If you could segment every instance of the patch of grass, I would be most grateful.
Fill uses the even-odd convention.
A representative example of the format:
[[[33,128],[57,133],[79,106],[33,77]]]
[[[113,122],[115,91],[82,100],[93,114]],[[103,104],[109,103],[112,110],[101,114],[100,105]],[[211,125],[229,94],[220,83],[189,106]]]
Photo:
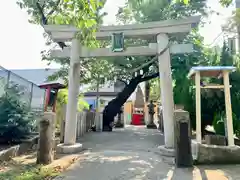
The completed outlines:
[[[44,166],[30,165],[24,165],[24,166],[1,173],[0,174],[0,180],[49,180],[58,175],[58,173],[56,170],[48,168],[41,168]]]
[[[0,162],[0,180],[48,180],[52,179],[57,176],[66,169],[77,160],[80,158],[80,155],[78,154],[69,155],[55,154],[55,159],[51,164],[43,166],[37,165],[36,166],[36,161],[37,153],[35,152],[28,152],[26,154],[12,158],[12,160],[3,162]]]

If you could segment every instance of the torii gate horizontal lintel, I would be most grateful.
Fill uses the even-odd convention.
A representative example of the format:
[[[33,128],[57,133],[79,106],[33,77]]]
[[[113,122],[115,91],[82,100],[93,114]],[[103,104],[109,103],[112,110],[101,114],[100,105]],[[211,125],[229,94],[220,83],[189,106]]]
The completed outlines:
[[[128,47],[122,52],[112,52],[111,48],[99,48],[93,49],[85,47],[83,47],[78,50],[82,53],[80,53],[80,58],[84,58],[101,57],[105,57],[134,56],[146,56],[157,55],[157,43],[152,43],[148,46]],[[194,49],[192,44],[174,44],[170,46],[170,53],[175,54],[187,53],[191,53],[195,50]],[[67,47],[62,50],[60,49],[51,50],[51,57],[64,58],[70,57],[71,51],[71,47]]]
[[[98,32],[96,32],[96,39],[101,40],[103,40],[110,39],[110,38],[114,32],[115,33],[123,32],[125,38],[146,38],[155,36],[158,34],[163,33],[172,34],[185,33],[190,32],[193,27],[194,26],[199,23],[200,19],[200,16],[192,16],[194,17],[183,18],[185,19],[173,20],[169,20],[152,22],[140,24],[125,25],[107,26],[102,26],[100,27]],[[45,31],[51,35],[53,40],[56,42],[63,41],[63,42],[72,40],[76,34],[81,32],[81,30],[73,26],[67,25],[45,25],[44,27]]]

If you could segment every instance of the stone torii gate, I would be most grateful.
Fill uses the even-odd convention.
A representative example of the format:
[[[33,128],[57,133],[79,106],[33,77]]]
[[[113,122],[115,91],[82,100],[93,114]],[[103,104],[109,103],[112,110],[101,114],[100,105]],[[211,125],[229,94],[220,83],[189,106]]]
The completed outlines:
[[[101,57],[132,56],[151,56],[155,55],[158,57],[161,88],[161,100],[163,108],[163,112],[165,141],[165,148],[174,148],[174,107],[171,68],[170,53],[176,54],[179,53],[189,53],[193,52],[193,44],[175,44],[169,45],[169,36],[173,36],[185,34],[190,32],[192,28],[198,24],[200,20],[200,16],[193,17],[177,20],[169,20],[157,22],[152,22],[141,24],[110,26],[101,26],[96,34],[96,40],[110,40],[111,36],[113,41],[118,42],[118,46],[112,48],[103,48],[91,49],[82,46],[76,37],[76,33],[80,33],[81,30],[72,26],[64,25],[45,25],[44,28],[46,32],[50,34],[51,38],[56,42],[65,42],[70,41],[72,42],[71,47],[66,47],[62,50],[51,50],[51,56],[61,58],[70,57],[69,83],[68,96],[68,102],[67,106],[64,144],[59,145],[59,147],[63,153],[69,153],[78,151],[82,148],[82,144],[76,143],[77,101],[79,90],[80,58]],[[130,47],[124,48],[124,38],[158,39],[156,43],[152,43],[148,46]],[[116,36],[121,37],[120,39]]]

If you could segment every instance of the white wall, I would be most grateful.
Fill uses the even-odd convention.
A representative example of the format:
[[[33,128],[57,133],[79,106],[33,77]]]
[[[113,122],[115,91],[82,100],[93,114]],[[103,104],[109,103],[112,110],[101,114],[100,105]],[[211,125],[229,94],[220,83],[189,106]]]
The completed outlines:
[[[112,83],[106,83],[106,84],[101,86],[99,90],[101,92],[114,92],[114,84]]]
[[[114,87],[113,83],[106,83],[105,85],[101,85],[99,89],[100,92],[114,92]],[[90,85],[83,85],[81,86],[80,87],[80,92],[87,92],[88,91],[95,92],[97,91],[91,90],[88,89],[92,86]]]
[[[110,101],[116,97],[112,97],[100,96],[99,99],[105,101],[105,102],[102,106],[101,104],[100,112],[104,110],[103,109],[108,103]],[[90,97],[85,97],[83,98],[87,101],[88,100],[96,100],[96,97],[94,96],[88,96]]]

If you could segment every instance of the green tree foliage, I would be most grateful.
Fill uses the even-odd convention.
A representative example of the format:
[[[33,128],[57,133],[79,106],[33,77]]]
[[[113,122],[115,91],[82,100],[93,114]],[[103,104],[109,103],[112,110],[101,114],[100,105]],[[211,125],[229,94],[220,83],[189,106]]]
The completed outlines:
[[[22,101],[21,100],[22,90],[21,92],[21,87],[17,85],[14,85],[9,88],[5,86],[5,92],[0,98],[0,138],[1,136],[0,141],[3,143],[17,143],[30,134],[32,130],[34,122],[34,117],[30,110],[29,106]]]
[[[83,43],[91,47],[96,46],[102,46],[109,45],[110,42],[98,43],[94,40],[93,35],[105,14],[101,14],[100,11],[106,1],[103,1],[99,4],[94,1],[80,0],[73,0],[59,1],[55,0],[47,1],[43,1],[39,9],[37,0],[18,0],[19,6],[25,8],[29,12],[31,22],[45,24],[43,16],[47,18],[47,23],[56,24],[72,24],[87,31],[82,34],[84,41]],[[195,96],[193,88],[193,81],[186,78],[187,74],[192,66],[205,65],[219,65],[232,64],[239,67],[237,61],[238,57],[234,57],[232,62],[228,52],[226,54],[226,46],[224,47],[221,55],[214,49],[210,49],[203,46],[203,39],[199,34],[197,29],[184,37],[178,38],[171,38],[171,42],[186,43],[193,43],[195,46],[195,52],[191,54],[172,55],[171,61],[172,65],[172,72],[174,83],[174,99],[176,104],[183,104],[190,113],[194,126],[195,120]],[[125,6],[120,8],[117,17],[119,24],[123,24],[135,22],[142,23],[152,21],[157,21],[171,19],[176,19],[197,14],[206,15],[206,0],[178,0],[174,1],[164,0],[128,0]],[[130,58],[92,59],[81,60],[81,68],[80,81],[85,82],[104,82],[103,79],[113,80],[117,77],[126,83],[133,78],[139,76],[145,80],[149,80],[153,77],[157,77],[158,68],[158,64],[154,62],[145,67],[141,66],[154,57],[129,57]],[[220,112],[224,110],[221,92],[206,91],[202,95],[202,101],[204,105],[202,108],[203,125],[210,124],[214,118],[214,112]],[[239,101],[238,83],[239,77],[239,69],[231,75],[231,81],[233,86],[232,91],[232,96],[233,110],[239,119],[239,112],[237,112]],[[62,67],[58,73],[53,76],[53,78],[61,77],[67,79],[69,64],[69,59],[56,59],[49,58],[49,54],[45,52],[42,58],[49,61],[49,63],[54,62],[60,63]],[[126,46],[133,45],[146,45],[148,41],[130,39],[126,41]],[[228,6],[232,0],[220,0],[219,2],[225,6]],[[40,9],[45,9],[43,14]],[[151,82],[152,86],[154,86],[154,81]],[[103,75],[99,78],[99,74]]]
[[[232,86],[231,91],[231,97],[232,107],[234,119],[234,128],[235,133],[238,133],[239,125],[240,114],[238,110],[240,105],[239,88],[240,79],[239,66],[239,60],[238,56],[231,54],[225,41],[222,48],[220,52],[213,48],[205,49],[204,51],[205,57],[208,61],[204,64],[210,66],[233,66],[237,67],[236,72],[230,73],[230,82]],[[201,106],[202,118],[202,129],[207,125],[213,125],[216,131],[221,134],[224,130],[223,121],[225,118],[225,105],[224,92],[220,90],[216,89],[203,89],[201,95],[201,100],[202,108]],[[192,125],[195,129],[195,92],[193,89],[194,84],[190,83],[187,87],[189,88],[189,92],[187,92],[181,96],[187,97],[188,100],[183,103],[187,109],[190,113],[192,121]],[[204,81],[205,83],[224,84],[222,79],[209,78],[205,78]],[[179,92],[178,94],[180,97],[181,95]],[[175,90],[175,95],[177,92]]]
[[[188,6],[180,2],[174,4],[170,4],[168,0],[162,1],[154,0],[148,1],[128,0],[124,8],[121,9],[118,17],[119,22],[128,22],[135,21],[141,23],[153,21],[157,21],[171,19],[178,19],[186,16],[190,16],[198,13],[205,14],[205,1],[199,0],[190,1]],[[180,43],[182,42],[195,44],[195,53],[190,54],[172,55],[172,67],[174,83],[175,84],[174,93],[175,97],[174,97],[176,104],[186,104],[182,101],[190,101],[184,96],[183,96],[184,93],[188,95],[189,90],[189,86],[192,81],[186,81],[186,77],[188,72],[192,66],[202,64],[206,64],[207,60],[203,52],[203,47],[202,45],[203,39],[197,32],[193,32],[183,39],[185,40],[172,39],[172,42],[177,41]],[[183,94],[180,94],[176,92],[182,92]],[[155,83],[154,81],[151,82]]]
[[[184,3],[181,2],[169,3],[169,0],[160,0],[162,1],[155,0],[151,0],[143,1],[139,2],[139,0],[128,0],[125,6],[126,7],[121,8],[119,12],[129,12],[127,13],[131,15],[133,21],[139,22],[144,23],[142,22],[158,21],[170,19],[179,19],[183,17],[195,15],[196,13],[205,14],[206,0],[192,0],[188,3],[187,7]],[[126,16],[126,13],[119,13],[119,19],[125,19],[129,17],[130,16]]]
[[[67,89],[63,89],[59,91],[57,96],[56,109],[57,122],[56,124],[59,129],[61,121],[61,120],[65,119],[64,115],[62,110],[64,106],[66,106],[68,99],[68,91]],[[83,109],[87,109],[89,108],[89,104],[85,101],[84,101],[82,96],[80,95],[78,99],[78,111],[82,111]]]
[[[232,2],[232,0],[219,0],[219,3],[224,6],[228,7]],[[187,5],[193,0],[174,0],[171,2],[176,2],[174,3],[179,2],[181,2],[185,4],[186,5]]]
[[[240,117],[239,109],[240,105],[240,95],[239,97],[240,92],[239,88],[240,80],[239,58],[239,57],[235,55],[230,52],[226,42],[224,42],[221,53],[216,54],[218,53],[215,52],[215,61],[211,61],[211,65],[218,66],[234,66],[236,67],[236,71],[230,74],[230,84],[232,85],[231,92],[231,96],[232,108],[234,120],[234,131],[237,133],[239,129]],[[225,119],[225,107],[224,92],[219,90],[207,90],[209,91],[205,91],[205,93],[203,97],[202,97],[204,104],[204,106],[202,106],[204,112],[209,115],[213,120],[214,118],[214,125],[217,132],[222,128],[221,122]],[[210,83],[224,84],[222,79],[211,79]],[[218,127],[217,124],[221,124]],[[218,133],[221,133],[221,129],[220,132]]]
[[[62,106],[62,105],[66,105],[68,100],[68,91],[67,89],[63,89],[58,92],[57,101],[57,105]],[[81,111],[86,108],[87,110],[89,107],[89,106],[87,102],[82,99],[84,98],[80,95],[79,94],[78,103],[78,110]]]
[[[30,0],[19,0],[18,3],[21,7],[26,9],[30,15],[31,22],[45,24],[72,24],[88,32],[81,34],[85,42],[89,46],[93,46],[97,44],[92,35],[96,30],[94,27],[100,24],[105,13],[99,13],[105,2],[106,1],[100,1],[101,3],[93,1],[76,0],[60,1],[54,0],[48,1],[44,1]],[[94,75],[98,74],[104,74],[106,80],[107,79],[112,80],[116,77],[126,82],[135,77],[135,73],[132,70],[149,61],[153,57],[142,57],[140,58],[133,57],[129,58],[115,58],[109,59],[104,63],[105,67],[108,67],[108,75],[103,73],[106,72],[106,68],[98,68],[104,66],[100,62],[101,66],[97,66],[96,59],[81,60],[81,68],[80,80],[83,82],[97,81]],[[176,18],[199,12],[203,12],[204,1],[202,2],[197,0],[192,3],[189,3],[188,6],[184,6],[183,3],[176,3],[172,5],[167,0],[163,1],[153,1],[156,3],[151,6],[151,12],[158,12],[147,19],[143,19],[140,21],[137,13],[138,9],[139,7],[143,13],[145,5],[137,6],[131,9],[133,13],[131,13],[135,20],[142,22],[157,20],[162,20]],[[43,54],[43,59],[48,60],[49,63],[54,62],[60,63],[63,67],[59,71],[50,78],[55,79],[61,77],[67,81],[67,77],[69,65],[69,59],[51,59],[48,52],[44,51]],[[137,73],[143,77],[151,76],[155,77],[157,72],[157,67],[155,63],[151,63],[145,68],[140,69]],[[126,44],[136,45],[137,44],[145,44],[148,42],[129,40]],[[124,8],[125,12],[131,7],[138,2],[130,1],[128,3],[129,7]],[[61,42],[57,43],[63,48],[64,46]],[[119,13],[119,19],[124,20]],[[157,9],[153,9],[153,7],[160,7]],[[124,19],[126,20],[131,16],[129,16]],[[196,7],[191,4],[196,4]],[[158,19],[154,18],[158,16]]]
[[[172,61],[171,59],[174,90],[174,98],[175,104],[183,104],[186,110],[190,112],[193,128],[195,128],[195,100],[194,81],[186,78],[191,67],[200,65],[202,66],[233,65],[239,67],[238,63],[238,58],[231,55],[228,50],[226,43],[225,42],[221,53],[214,48],[206,48],[203,44],[203,39],[196,29],[184,39],[184,42],[195,44],[195,52],[191,54],[172,55]],[[129,0],[125,7],[120,10],[119,19],[120,22],[131,22],[136,21],[141,23],[151,21],[155,21],[175,18],[180,18],[184,16],[190,16],[196,13],[200,13],[205,15],[205,1],[194,1],[190,0],[187,6],[183,3],[175,2],[175,4],[170,4],[166,1],[145,1]],[[211,125],[214,118],[214,114],[225,112],[223,91],[206,90],[202,92],[202,126]],[[232,91],[232,96],[233,112],[239,120],[239,111],[237,110],[240,104],[239,93],[239,68],[236,72],[231,74],[230,79],[232,86],[231,93]],[[156,80],[151,80],[152,98],[160,88],[156,88]],[[218,80],[209,80],[206,82],[217,83],[223,83]],[[170,11],[168,10],[177,7],[175,11]]]
[[[213,127],[214,127],[216,133],[225,136],[223,135],[227,135],[226,132],[226,116],[225,112],[219,112],[221,113],[216,113],[214,117],[213,123]],[[233,126],[234,134],[235,134],[239,137],[240,133],[239,135],[240,132],[239,129],[240,131],[240,124],[239,120],[235,114],[233,112]]]
[[[31,23],[43,25],[54,24],[63,25],[72,25],[80,29],[81,29],[81,33],[77,35],[81,41],[81,43],[90,47],[95,47],[100,45],[96,42],[93,34],[97,31],[98,25],[102,23],[102,18],[107,14],[101,11],[105,3],[105,0],[91,1],[93,0],[47,0],[18,0],[17,3],[20,7],[28,12],[29,16],[29,20]],[[51,76],[48,80],[53,80],[59,78],[63,79],[67,84],[68,78],[69,63],[69,58],[55,58],[51,57],[49,49],[53,48],[55,43],[52,42],[50,37],[44,32],[44,36],[46,39],[46,43],[50,47],[46,50],[42,51],[42,59],[46,61],[50,64],[54,62],[60,64],[61,66],[60,70]],[[81,83],[85,83],[95,79],[96,69],[99,71],[103,68],[95,68],[97,59],[81,59],[81,69],[79,77]],[[68,45],[63,42],[56,42],[62,49]]]

